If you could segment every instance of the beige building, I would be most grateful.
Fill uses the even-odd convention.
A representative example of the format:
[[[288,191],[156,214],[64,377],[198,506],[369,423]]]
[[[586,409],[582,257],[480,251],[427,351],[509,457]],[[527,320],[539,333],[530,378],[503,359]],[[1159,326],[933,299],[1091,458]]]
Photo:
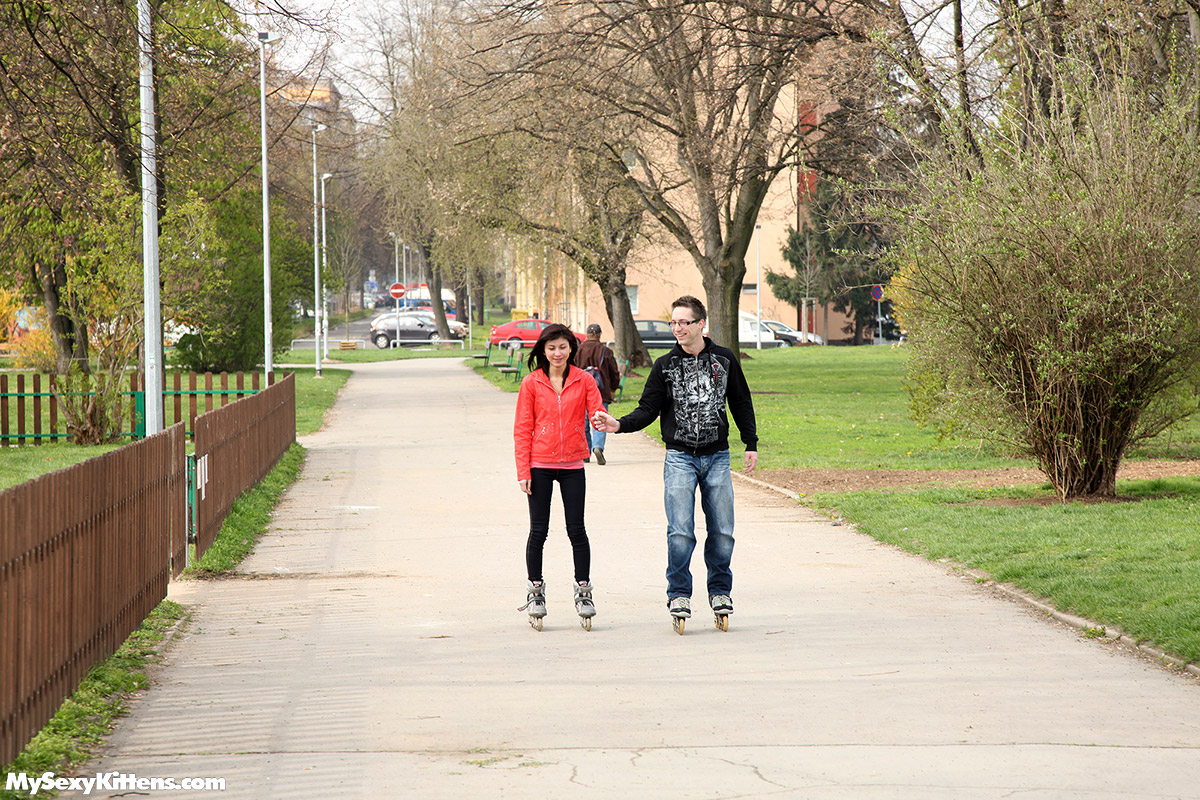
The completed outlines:
[[[513,303],[515,315],[545,317],[581,330],[593,321],[601,325],[603,338],[611,340],[613,332],[599,287],[582,273],[577,266],[554,250],[512,243],[505,253],[505,294]],[[799,229],[798,215],[802,207],[801,197],[812,187],[812,175],[796,169],[777,177],[759,215],[757,236],[747,252],[740,310],[754,314],[758,309],[758,291],[761,284],[761,318],[780,321],[800,330],[801,324],[799,309],[775,297],[766,280],[767,271],[795,274],[782,254],[789,226]],[[688,253],[655,229],[631,255],[626,281],[634,319],[670,319],[672,301],[681,295],[692,294],[707,303],[700,273]],[[843,326],[849,321],[846,315],[816,304],[808,310],[807,329],[827,340],[844,338]],[[657,223],[647,220],[647,229]]]

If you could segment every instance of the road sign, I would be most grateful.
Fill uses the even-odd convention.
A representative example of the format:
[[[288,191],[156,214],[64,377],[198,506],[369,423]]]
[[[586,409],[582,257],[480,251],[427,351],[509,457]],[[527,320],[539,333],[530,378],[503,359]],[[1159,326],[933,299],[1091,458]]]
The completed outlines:
[[[401,283],[397,282],[390,285],[389,290],[390,296],[397,299],[402,298],[405,294],[405,289]]]
[[[882,299],[883,293],[883,287],[880,285],[874,285],[871,290],[871,294],[872,298],[879,302]]]

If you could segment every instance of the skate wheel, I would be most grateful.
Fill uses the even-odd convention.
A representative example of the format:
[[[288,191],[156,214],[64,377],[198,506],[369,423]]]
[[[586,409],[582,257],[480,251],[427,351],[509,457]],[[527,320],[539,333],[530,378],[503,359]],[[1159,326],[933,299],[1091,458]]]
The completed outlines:
[[[541,631],[543,626],[543,619],[539,617],[530,617],[530,625],[534,630]]]
[[[580,623],[581,627],[586,631],[591,631],[591,617],[580,617]]]
[[[678,635],[683,635],[685,627],[685,618],[681,617],[673,617],[672,625],[675,631]]]
[[[715,627],[721,631],[728,631],[729,620],[728,615],[715,615]]]

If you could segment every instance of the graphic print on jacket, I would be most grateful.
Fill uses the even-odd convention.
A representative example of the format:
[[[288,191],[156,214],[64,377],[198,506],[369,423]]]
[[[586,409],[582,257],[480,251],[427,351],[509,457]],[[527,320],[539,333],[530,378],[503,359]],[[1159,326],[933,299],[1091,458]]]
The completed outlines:
[[[673,390],[674,406],[675,438],[678,443],[694,448],[701,448],[721,439],[727,386],[729,375],[729,362],[723,356],[703,354],[696,357],[673,357],[664,370],[664,378]]]

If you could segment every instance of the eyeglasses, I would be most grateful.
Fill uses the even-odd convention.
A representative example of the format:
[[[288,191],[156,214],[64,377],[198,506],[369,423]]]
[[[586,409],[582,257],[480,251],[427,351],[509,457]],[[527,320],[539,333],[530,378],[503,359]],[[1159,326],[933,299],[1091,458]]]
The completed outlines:
[[[668,321],[668,325],[672,328],[684,328],[701,320],[672,320]]]

